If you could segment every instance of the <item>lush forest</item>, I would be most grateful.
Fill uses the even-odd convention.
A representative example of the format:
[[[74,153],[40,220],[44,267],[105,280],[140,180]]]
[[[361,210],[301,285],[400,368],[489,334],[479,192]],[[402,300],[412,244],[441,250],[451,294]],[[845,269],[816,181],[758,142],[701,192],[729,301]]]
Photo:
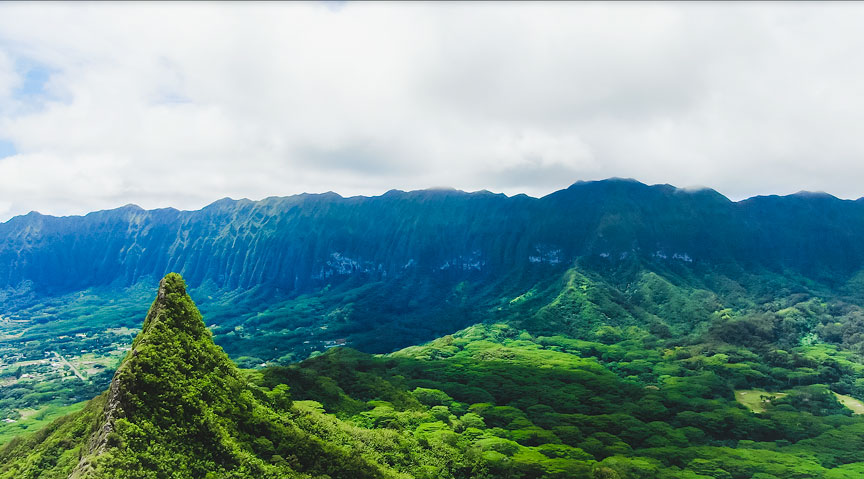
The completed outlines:
[[[0,478],[242,478],[295,477],[688,479],[857,478],[864,475],[864,202],[809,194],[731,201],[710,190],[688,191],[621,180],[577,184],[541,199],[449,191],[393,192],[373,198],[306,195],[255,202],[223,200],[196,212],[127,208],[59,219],[32,214],[0,225],[0,366]],[[156,282],[172,268],[182,273],[165,276],[148,312]]]
[[[534,303],[553,297],[560,276],[575,265],[595,283],[605,283],[626,296],[634,292],[642,271],[654,272],[676,284],[711,291],[724,300],[737,296],[763,303],[761,281],[766,275],[783,289],[836,293],[864,268],[864,201],[846,201],[826,195],[803,194],[759,197],[733,202],[712,190],[679,189],[668,185],[645,185],[632,180],[614,179],[580,183],[540,198],[451,190],[391,191],[381,196],[344,198],[333,193],[269,198],[259,201],[223,199],[197,211],[145,210],[132,206],[71,217],[54,217],[33,213],[0,223],[0,329],[0,342],[0,357],[6,343],[26,344],[29,360],[62,346],[73,350],[103,348],[119,340],[105,330],[137,328],[153,284],[172,270],[183,275],[207,318],[218,344],[243,365],[297,361],[339,343],[367,352],[384,353],[428,341],[482,321],[508,321],[509,301],[533,290]],[[93,345],[75,340],[73,333],[86,333]],[[660,319],[686,322],[687,317]]]
[[[609,293],[581,281],[573,270],[562,279],[567,288],[540,315],[554,315],[562,324],[539,323],[536,316],[517,324],[482,323],[430,342],[385,355],[371,355],[348,348],[333,348],[302,363],[240,371],[214,342],[179,275],[167,275],[136,339],[107,391],[76,413],[62,417],[35,434],[16,437],[0,449],[0,477],[151,478],[337,477],[450,478],[857,478],[864,474],[864,417],[860,413],[864,368],[858,360],[859,308],[793,295],[770,307],[758,304],[736,311],[724,308],[690,334],[673,334],[675,323],[663,328],[609,321],[592,326],[592,315],[607,315],[599,298]],[[677,290],[649,275],[652,295],[667,294],[666,300],[655,303],[686,311],[715,301],[702,293],[674,297]],[[544,328],[558,329],[568,334],[542,334]],[[799,339],[805,324],[812,324],[803,341]]]

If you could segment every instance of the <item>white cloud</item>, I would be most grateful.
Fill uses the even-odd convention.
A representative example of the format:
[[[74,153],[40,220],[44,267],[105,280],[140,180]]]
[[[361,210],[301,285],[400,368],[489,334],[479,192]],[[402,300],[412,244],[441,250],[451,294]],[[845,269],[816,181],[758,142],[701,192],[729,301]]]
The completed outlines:
[[[12,60],[4,50],[0,47],[0,114],[3,114],[11,101],[13,92],[18,85],[20,81],[19,75],[15,72],[14,64]]]
[[[12,140],[19,154],[0,160],[0,220],[32,209],[55,214],[79,213],[134,202],[146,207],[197,208],[221,196],[252,197],[332,190],[348,195],[439,185],[541,195],[581,179],[623,176],[650,182],[711,186],[733,197],[808,189],[825,190],[844,197],[861,197],[864,147],[856,128],[864,119],[864,100],[858,83],[864,72],[863,6],[855,4],[483,4],[293,4],[212,3],[150,4],[0,4],[0,100],[0,139]],[[14,65],[39,64],[52,73],[40,98],[10,98],[22,75]]]

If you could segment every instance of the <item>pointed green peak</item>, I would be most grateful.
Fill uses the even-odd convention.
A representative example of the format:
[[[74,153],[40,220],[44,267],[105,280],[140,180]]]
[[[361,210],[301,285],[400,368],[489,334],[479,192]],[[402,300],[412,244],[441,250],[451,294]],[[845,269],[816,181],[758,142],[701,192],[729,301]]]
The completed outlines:
[[[107,395],[102,422],[88,442],[87,451],[70,477],[74,479],[113,477],[114,472],[144,468],[141,458],[157,453],[152,447],[166,447],[171,450],[186,451],[155,467],[165,473],[191,455],[206,464],[211,464],[225,447],[214,414],[237,409],[236,397],[245,387],[237,369],[224,352],[213,341],[196,306],[186,291],[185,282],[179,274],[170,273],[161,280],[156,298],[147,314],[142,330],[135,339],[130,351],[115,373]],[[230,456],[225,461],[240,461],[236,457]]]
[[[171,273],[161,280],[156,298],[129,353],[117,370],[107,393],[92,401],[88,407],[52,433],[49,429],[40,437],[47,438],[32,455],[24,445],[15,449],[16,464],[28,467],[38,461],[37,469],[6,469],[0,465],[0,476],[17,477],[48,477],[78,479],[196,479],[209,478],[260,479],[288,479],[318,477],[338,479],[376,479],[401,476],[386,474],[382,468],[351,451],[329,443],[304,428],[310,426],[317,430],[317,423],[296,422],[293,418],[302,416],[293,407],[285,385],[266,391],[249,383],[227,356],[213,341],[179,274]]]
[[[184,280],[180,274],[171,272],[167,274],[160,282],[157,298],[164,298],[169,294],[181,296],[181,297],[186,295],[186,285]]]
[[[174,273],[169,273],[160,281],[157,296],[146,317],[141,331],[133,343],[133,353],[142,341],[162,340],[169,339],[173,332],[190,334],[197,339],[204,335],[209,336],[200,313],[193,301],[186,291],[186,285],[181,275]],[[148,340],[149,336],[158,336]]]
[[[115,381],[121,383],[121,389],[138,400],[152,399],[157,404],[147,404],[151,401],[131,401],[135,410],[149,405],[156,406],[164,401],[166,397],[159,396],[178,384],[198,380],[216,372],[226,375],[236,375],[236,368],[221,349],[214,343],[199,311],[188,293],[183,279],[178,273],[169,273],[160,282],[157,296],[148,313],[141,331],[134,341],[130,353],[118,369]]]

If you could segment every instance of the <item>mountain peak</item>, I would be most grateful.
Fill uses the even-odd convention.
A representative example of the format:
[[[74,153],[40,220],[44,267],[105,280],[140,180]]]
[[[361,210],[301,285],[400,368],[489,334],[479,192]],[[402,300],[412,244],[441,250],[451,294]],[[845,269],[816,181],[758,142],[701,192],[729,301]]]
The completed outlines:
[[[91,432],[80,447],[80,459],[67,477],[71,479],[95,479],[141,477],[175,477],[179,478],[232,477],[240,479],[284,479],[298,477],[331,477],[335,479],[383,478],[377,466],[365,460],[359,460],[343,450],[330,447],[287,420],[285,414],[293,406],[285,388],[268,391],[250,385],[220,347],[214,343],[195,304],[187,293],[185,282],[179,274],[169,273],[160,282],[157,296],[131,349],[117,370],[107,393],[90,404],[101,408],[101,413],[84,412],[94,419]],[[290,464],[274,457],[286,457],[299,451],[309,452]],[[129,471],[146,471],[149,475],[129,475]],[[266,455],[260,451],[261,444],[268,444]],[[58,465],[64,476],[66,469]]]
[[[181,275],[172,272],[167,274],[162,280],[160,280],[157,296],[157,301],[161,300],[164,301],[168,300],[169,295],[186,296],[186,285]]]
[[[200,340],[203,336],[207,336],[207,340],[212,344],[212,340],[204,324],[200,313],[191,298],[187,295],[185,282],[181,275],[174,273],[169,273],[160,281],[156,299],[152,305],[145,319],[142,331],[133,342],[132,354],[136,355],[136,347],[142,342],[160,344],[165,347],[170,347],[174,345],[175,335],[182,332],[191,335],[190,340]]]
[[[230,395],[227,389],[239,389],[243,383],[236,368],[221,349],[214,343],[195,304],[187,294],[185,282],[178,273],[169,273],[160,281],[157,296],[146,317],[141,331],[134,340],[130,351],[115,373],[108,391],[101,423],[88,442],[87,451],[70,477],[77,478],[99,477],[100,471],[128,467],[124,458],[135,457],[147,450],[150,444],[184,444],[185,433],[208,434],[212,431],[202,429],[199,420],[215,407],[222,408]],[[208,389],[214,397],[187,398],[190,391],[202,391]],[[173,426],[177,421],[175,413],[190,421],[180,420],[184,427],[178,432]],[[136,444],[131,433],[146,436],[147,441]]]

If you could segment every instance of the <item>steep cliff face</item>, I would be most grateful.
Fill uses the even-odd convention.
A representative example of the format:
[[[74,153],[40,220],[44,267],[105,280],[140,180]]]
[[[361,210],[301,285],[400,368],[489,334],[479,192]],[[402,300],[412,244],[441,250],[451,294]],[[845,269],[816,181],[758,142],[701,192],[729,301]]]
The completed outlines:
[[[483,195],[477,196],[451,192],[419,192],[415,194],[394,193],[374,198],[341,198],[333,194],[264,199],[260,202],[223,200],[194,213],[171,210],[145,211],[132,207],[93,213],[83,217],[55,218],[32,214],[14,219],[0,226],[0,257],[3,263],[0,280],[7,287],[31,280],[35,288],[53,292],[74,290],[89,285],[117,283],[127,285],[151,275],[161,275],[170,270],[181,271],[193,287],[209,282],[218,287],[230,290],[264,284],[287,290],[302,290],[310,285],[358,274],[380,279],[417,268],[442,271],[479,272],[487,261],[489,234],[496,233],[496,227],[513,228],[499,222],[511,201],[503,196]],[[474,236],[486,232],[487,237]]]
[[[790,269],[818,276],[825,271],[841,274],[857,271],[864,262],[864,247],[858,239],[864,231],[864,204],[821,195],[794,195],[786,197],[758,197],[735,204],[712,190],[684,191],[667,185],[649,186],[626,180],[580,183],[540,199],[442,190],[405,192],[393,191],[381,196],[343,198],[332,193],[250,201],[221,200],[199,211],[145,210],[132,206],[75,217],[55,218],[34,213],[0,224],[0,287],[11,288],[26,282],[39,291],[58,293],[107,284],[129,285],[146,278],[179,270],[194,288],[206,284],[225,290],[248,289],[258,285],[299,292],[352,277],[373,281],[416,274],[451,278],[489,278],[507,274],[528,274],[542,266],[562,267],[580,257],[602,258],[611,263],[637,258],[643,262],[735,263],[750,267]]]
[[[807,289],[841,287],[864,268],[864,201],[846,201],[822,194],[758,197],[736,203],[711,190],[681,190],[668,185],[648,186],[628,179],[578,183],[540,199],[448,190],[392,191],[380,196],[343,198],[333,193],[249,201],[221,200],[199,211],[145,210],[132,206],[75,217],[60,218],[31,214],[0,224],[0,313],[21,318],[66,319],[74,323],[81,311],[63,308],[73,294],[95,286],[112,290],[102,296],[108,300],[129,296],[124,286],[149,284],[171,270],[183,274],[217,328],[216,341],[234,356],[250,356],[249,366],[272,359],[302,359],[314,351],[345,343],[368,352],[386,352],[452,332],[480,320],[506,320],[514,298],[534,298],[519,315],[530,315],[557,297],[571,267],[619,292],[603,294],[624,305],[645,272],[655,272],[676,284],[707,289],[722,296],[730,283],[752,295],[765,282],[753,277],[778,274]],[[103,317],[105,328],[116,325],[113,318]],[[60,307],[43,306],[58,296]]]

